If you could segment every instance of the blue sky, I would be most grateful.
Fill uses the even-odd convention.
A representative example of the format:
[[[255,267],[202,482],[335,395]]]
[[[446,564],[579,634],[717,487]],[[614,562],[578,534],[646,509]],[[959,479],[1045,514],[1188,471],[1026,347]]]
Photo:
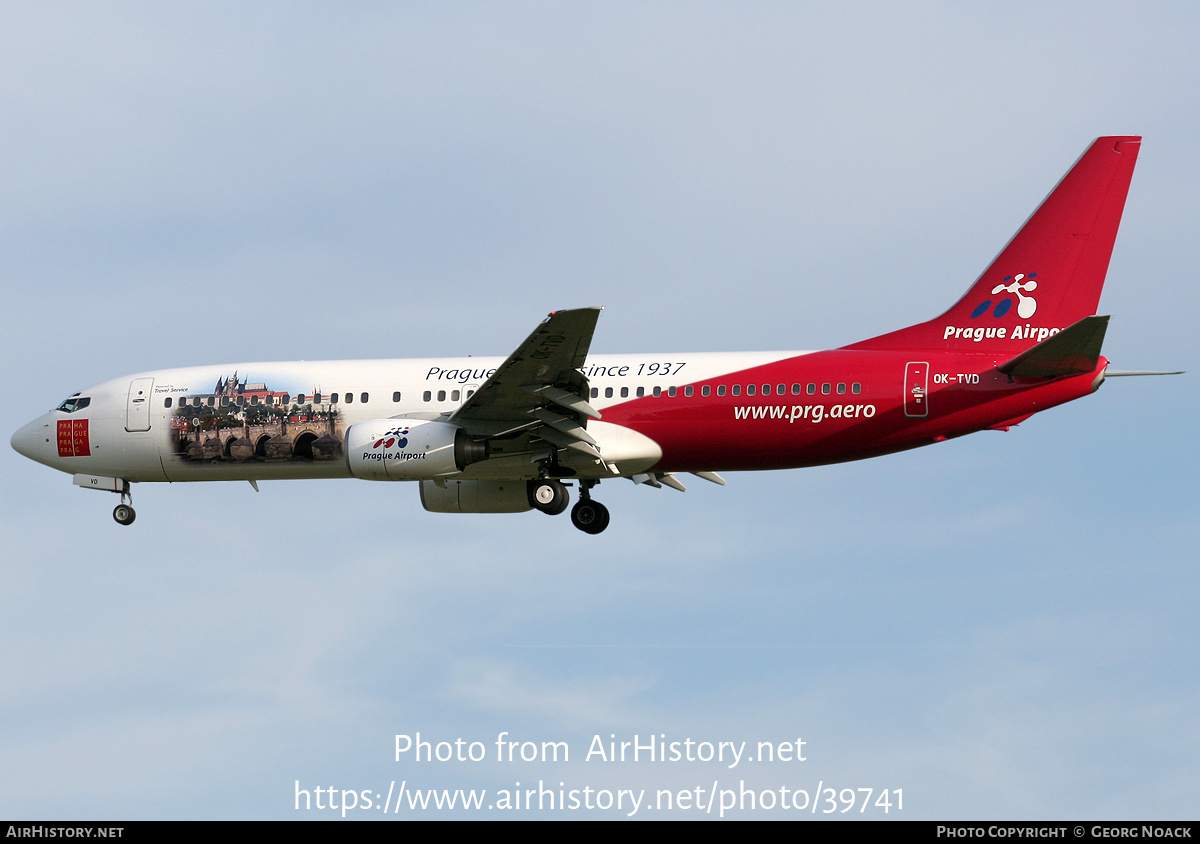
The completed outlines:
[[[1109,381],[1096,395],[1035,417],[1007,434],[987,433],[865,463],[768,474],[730,474],[727,488],[694,482],[687,493],[604,484],[613,526],[594,539],[543,515],[452,517],[423,512],[414,487],[351,481],[137,487],[135,526],[115,526],[109,501],[5,449],[0,642],[0,815],[45,818],[295,818],[294,788],[506,788],[538,781],[601,789],[722,787],[903,789],[904,818],[1193,818],[1198,774],[1195,377]],[[3,429],[10,432],[76,390],[132,371],[215,362],[508,353],[550,309],[603,304],[595,352],[831,348],[930,317],[956,299],[1096,135],[1145,135],[1100,312],[1113,314],[1104,352],[1118,368],[1196,368],[1197,19],[1190,4],[697,4],[360,4],[10,5],[0,30],[0,276],[5,294]],[[806,741],[807,762],[739,766],[584,762],[593,735],[707,741]],[[568,741],[568,763],[395,763],[395,734],[437,739]],[[552,815],[620,818],[615,810]]]

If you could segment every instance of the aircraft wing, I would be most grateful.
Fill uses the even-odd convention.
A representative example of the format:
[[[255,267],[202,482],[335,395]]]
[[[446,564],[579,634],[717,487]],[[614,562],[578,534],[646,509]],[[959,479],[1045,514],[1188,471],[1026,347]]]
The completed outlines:
[[[587,379],[579,370],[584,365],[601,307],[592,307],[552,312],[501,365],[491,377],[451,415],[449,421],[461,427],[471,436],[493,438],[528,433],[556,447],[571,448],[600,460],[594,439],[585,431],[587,418],[599,418],[599,414],[588,404],[589,388]]]

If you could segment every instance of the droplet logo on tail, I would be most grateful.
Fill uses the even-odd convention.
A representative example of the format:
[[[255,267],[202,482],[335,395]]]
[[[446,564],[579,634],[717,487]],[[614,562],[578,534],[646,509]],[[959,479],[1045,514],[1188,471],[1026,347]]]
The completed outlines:
[[[1014,294],[996,299],[988,298],[979,303],[970,313],[971,320],[977,320],[989,313],[997,320],[1009,315],[1016,303],[1016,316],[1025,320],[1032,318],[1037,311],[1038,303],[1035,297],[1029,294],[1038,289],[1037,273],[1018,273],[1006,277],[991,289],[991,295],[996,296],[1003,293]],[[961,339],[979,342],[985,339],[1034,340],[1039,341],[1059,332],[1060,328],[1035,326],[1027,324],[1014,326],[978,325],[971,327],[947,325],[944,330],[943,340]]]
[[[1031,318],[1036,311],[1038,301],[1033,297],[1024,294],[1037,289],[1036,273],[1019,273],[1014,276],[1005,277],[1002,283],[995,286],[992,291],[992,296],[1004,292],[1015,294],[1018,300],[1017,311],[1018,316],[1024,319]],[[1007,296],[996,302],[992,315],[996,318],[1001,318],[1010,310],[1013,300]],[[971,318],[975,319],[985,314],[992,305],[993,300],[986,299],[972,311]]]

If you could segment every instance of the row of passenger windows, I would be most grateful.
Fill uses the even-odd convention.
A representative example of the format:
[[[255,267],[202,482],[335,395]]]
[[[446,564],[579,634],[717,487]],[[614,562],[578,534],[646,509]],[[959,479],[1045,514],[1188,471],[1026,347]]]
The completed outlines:
[[[461,390],[453,390],[449,392],[449,400],[453,402],[458,402],[462,396]],[[440,389],[437,393],[437,402],[445,402],[447,399],[447,391]],[[423,398],[424,402],[429,402],[433,400],[433,391],[424,391]],[[465,397],[468,398],[474,394],[475,390],[468,390]],[[399,393],[396,393],[396,400],[399,401]]]
[[[749,384],[744,387],[746,396],[754,396],[759,393],[763,396],[776,395],[783,396],[788,394],[788,384]],[[796,396],[804,394],[817,395],[818,386],[815,382],[804,385],[794,382],[790,387],[790,394]],[[835,391],[839,395],[844,395],[847,391],[847,384],[827,382],[820,384],[821,395],[828,395]],[[729,394],[733,396],[742,396],[743,385],[737,384],[729,387]],[[712,386],[705,385],[700,388],[700,395],[707,398],[712,394]],[[861,393],[861,383],[853,382],[849,386],[851,392],[856,395]],[[715,389],[715,394],[721,398],[726,395],[726,385],[718,385]],[[695,388],[686,385],[682,390],[684,397],[693,397]],[[670,397],[675,397],[680,389],[673,386],[666,389],[666,394]],[[613,398],[615,394],[614,388],[608,387],[603,390],[605,398]],[[620,398],[629,398],[630,388],[622,387],[619,391]],[[646,395],[646,387],[637,387],[635,397],[640,398]],[[654,397],[662,396],[663,388],[655,386],[651,392]],[[591,398],[598,398],[600,394],[599,388],[591,388]]]
[[[226,396],[219,397],[219,407],[239,406],[273,406],[286,407],[293,401],[288,393],[262,396],[258,395],[230,397]],[[216,407],[218,403],[218,396],[195,396],[193,397],[180,397],[178,401],[179,407]],[[349,404],[355,401],[355,393],[332,393],[327,397],[330,404],[344,403]],[[323,394],[315,393],[310,396],[306,394],[298,394],[294,400],[296,404],[304,404],[310,401],[314,404],[322,404]],[[369,393],[363,392],[358,395],[358,402],[365,403],[369,402]],[[164,400],[164,407],[170,408],[173,402],[173,398],[169,397]],[[393,393],[393,401],[400,401],[400,393]]]
[[[787,395],[788,384],[749,384],[744,387],[746,396]],[[845,395],[849,386],[850,392],[856,395],[861,393],[861,383],[855,382],[850,384],[825,382],[819,385],[821,395],[829,395],[835,391],[839,395]],[[790,387],[791,395],[817,395],[818,383],[793,383]],[[730,396],[742,396],[743,385],[731,385],[728,390]],[[700,388],[700,396],[709,397],[714,393],[711,385],[705,385]],[[605,398],[614,398],[618,391],[612,387],[605,387],[603,393]],[[696,388],[690,385],[682,388],[684,397],[693,397]],[[634,390],[634,397],[641,398],[646,396],[647,388],[639,386]],[[720,398],[727,394],[727,385],[718,385],[714,392]],[[622,398],[629,398],[632,393],[630,387],[621,387],[618,394]],[[449,392],[449,400],[457,403],[460,399],[460,390],[453,390]],[[677,396],[680,388],[672,386],[665,391],[669,397]],[[444,402],[447,398],[447,391],[441,389],[437,394],[437,402]],[[652,396],[659,397],[664,393],[663,388],[655,386],[651,391]],[[425,390],[423,400],[428,403],[433,400],[433,393]],[[600,389],[592,387],[591,398],[600,397]],[[400,393],[394,393],[393,401],[399,401]],[[465,395],[468,399],[475,391],[470,389]]]
[[[220,407],[261,405],[286,407],[292,402],[288,393],[267,396],[235,397],[221,396]],[[727,394],[740,397],[744,388],[746,396],[788,395],[788,384],[730,385]],[[862,393],[860,382],[844,383],[823,382],[819,385],[820,393],[844,395],[848,390],[855,395]],[[179,407],[217,407],[217,396],[179,397]],[[806,385],[796,383],[790,384],[790,395],[817,395],[818,384],[813,382]],[[438,390],[435,400],[458,402],[463,398],[461,390]],[[332,393],[327,397],[330,404],[355,403],[355,393]],[[310,396],[301,393],[295,397],[295,404],[322,403],[323,393],[315,393]],[[700,396],[708,397],[714,393],[710,384],[700,387]],[[614,398],[617,394],[615,387],[605,387],[603,393],[605,398]],[[716,385],[715,396],[724,397],[727,393],[727,385]],[[682,388],[683,395],[690,398],[694,395],[695,387],[690,385]],[[638,398],[645,397],[648,389],[639,385],[633,394]],[[630,387],[620,387],[618,395],[622,398],[630,398]],[[423,402],[434,401],[434,391],[423,391]],[[664,391],[670,397],[677,396],[680,388],[673,386]],[[657,386],[651,389],[652,397],[661,397],[664,389]],[[369,393],[363,392],[358,395],[358,402],[365,403],[369,402]],[[397,391],[392,393],[392,402],[401,402],[402,393]],[[600,389],[592,387],[591,398],[600,397]],[[164,407],[171,408],[173,399],[169,397],[164,400]],[[58,409],[65,409],[72,400],[68,400]],[[476,391],[468,390],[465,397],[469,398]],[[86,406],[86,398],[81,406]]]

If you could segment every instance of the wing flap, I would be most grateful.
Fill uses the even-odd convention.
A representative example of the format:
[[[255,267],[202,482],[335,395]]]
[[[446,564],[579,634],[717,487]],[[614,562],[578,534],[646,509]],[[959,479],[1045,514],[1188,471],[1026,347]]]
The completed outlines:
[[[566,448],[603,462],[595,440],[586,430],[587,419],[601,416],[586,400],[589,392],[588,381],[580,370],[584,366],[601,307],[594,307],[552,312],[501,365],[491,377],[451,415],[449,421],[461,427],[472,436],[489,438],[522,436],[538,438],[557,448]]]
[[[542,408],[538,408],[530,411],[531,415],[550,426],[563,433],[593,446],[597,444],[595,439],[579,424],[570,419],[552,411]]]
[[[600,413],[576,394],[553,386],[526,386],[526,390],[533,393],[542,395],[551,401],[569,410],[580,413],[594,419],[602,418]]]

